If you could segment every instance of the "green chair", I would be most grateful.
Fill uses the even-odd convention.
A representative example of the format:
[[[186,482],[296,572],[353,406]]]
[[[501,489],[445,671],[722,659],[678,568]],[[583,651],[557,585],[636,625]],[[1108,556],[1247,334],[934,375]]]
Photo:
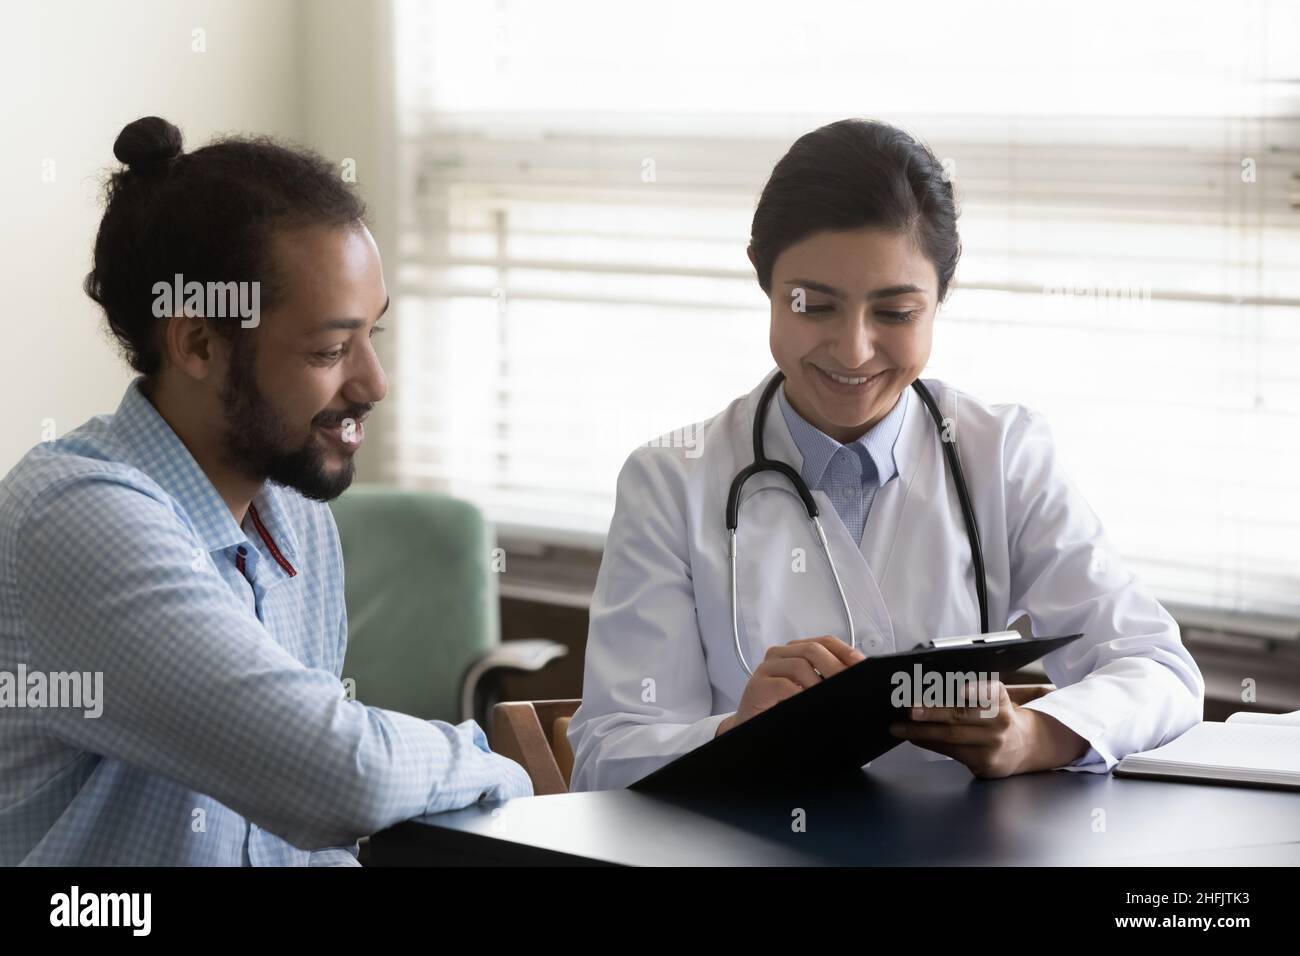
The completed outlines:
[[[443,495],[372,484],[357,484],[331,503],[341,539],[349,630],[343,677],[355,681],[356,698],[369,705],[453,723],[472,718],[489,734],[488,714],[497,697],[497,679],[505,671],[536,671],[567,653],[564,646],[547,640],[500,641],[497,578],[491,567],[494,532],[475,505]]]

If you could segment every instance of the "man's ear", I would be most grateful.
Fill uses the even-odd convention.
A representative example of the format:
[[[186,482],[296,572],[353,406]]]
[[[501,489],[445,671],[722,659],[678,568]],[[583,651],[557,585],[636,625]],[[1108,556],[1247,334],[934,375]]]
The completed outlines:
[[[165,319],[163,347],[169,361],[182,374],[194,380],[204,380],[213,373],[215,356],[212,332],[204,318],[182,314]]]

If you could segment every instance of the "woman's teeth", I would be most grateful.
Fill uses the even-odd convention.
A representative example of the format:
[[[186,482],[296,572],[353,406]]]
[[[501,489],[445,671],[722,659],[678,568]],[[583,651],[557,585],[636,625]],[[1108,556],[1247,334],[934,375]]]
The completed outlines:
[[[852,378],[843,376],[828,372],[831,378],[840,383],[851,385],[857,385],[865,383],[868,377],[858,377]]]
[[[821,372],[833,381],[840,384],[851,386],[856,386],[864,384],[879,374],[868,376],[846,376],[831,372],[818,367]]]

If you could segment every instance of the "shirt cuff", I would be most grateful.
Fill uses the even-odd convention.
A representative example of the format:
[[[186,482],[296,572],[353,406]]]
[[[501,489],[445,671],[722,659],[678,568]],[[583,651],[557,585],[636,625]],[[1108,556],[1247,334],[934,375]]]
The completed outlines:
[[[1090,745],[1089,749],[1084,755],[1072,762],[1057,769],[1101,773],[1105,773],[1109,771],[1111,763],[1098,752],[1096,748]]]
[[[309,852],[308,867],[356,867],[360,866],[357,856],[358,848],[355,844],[351,847],[333,847]]]

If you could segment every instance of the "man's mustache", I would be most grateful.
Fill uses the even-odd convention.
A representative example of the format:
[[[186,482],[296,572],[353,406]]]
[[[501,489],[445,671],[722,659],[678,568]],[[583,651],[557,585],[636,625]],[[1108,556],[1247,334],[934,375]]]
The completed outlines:
[[[374,406],[372,404],[341,415],[319,416],[315,419],[314,424],[319,427],[332,428],[341,426],[348,418],[355,422],[362,422],[370,413]]]

